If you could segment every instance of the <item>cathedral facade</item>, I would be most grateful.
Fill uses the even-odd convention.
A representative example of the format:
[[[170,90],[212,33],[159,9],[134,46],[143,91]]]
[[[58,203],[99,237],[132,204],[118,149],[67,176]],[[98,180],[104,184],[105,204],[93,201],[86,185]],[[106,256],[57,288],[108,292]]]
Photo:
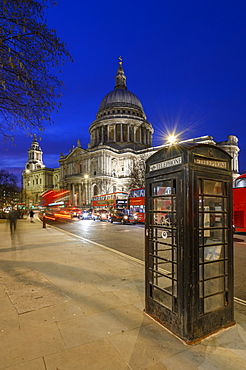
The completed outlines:
[[[131,171],[139,160],[145,160],[164,146],[152,147],[152,138],[154,130],[151,124],[147,119],[142,105],[137,96],[127,89],[126,78],[122,65],[122,60],[120,59],[116,77],[115,87],[102,99],[95,119],[89,127],[90,141],[87,148],[82,148],[79,139],[75,148],[65,155],[61,155],[59,160],[60,166],[59,172],[53,169],[52,186],[70,190],[70,205],[77,206],[90,206],[93,195],[104,194],[119,191],[128,191],[131,178]],[[229,153],[232,157],[232,167],[235,178],[238,174],[238,139],[231,134],[226,142],[216,143],[211,136],[207,136],[189,140],[185,142],[204,143],[218,145]],[[27,181],[35,185],[39,181],[36,177],[46,170],[38,158],[38,149],[36,153],[36,163],[33,162],[31,151],[29,150],[29,157],[23,176],[23,187],[28,188]],[[30,180],[31,172],[35,177]],[[32,146],[37,145],[35,141]]]

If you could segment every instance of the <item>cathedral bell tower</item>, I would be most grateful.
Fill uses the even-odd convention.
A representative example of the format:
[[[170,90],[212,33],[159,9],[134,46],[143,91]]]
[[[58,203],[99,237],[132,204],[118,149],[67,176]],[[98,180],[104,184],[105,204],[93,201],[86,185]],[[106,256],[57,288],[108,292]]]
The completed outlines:
[[[44,163],[43,165],[42,155],[43,153],[41,149],[37,140],[36,134],[34,134],[34,137],[30,148],[28,151],[28,162],[26,163],[25,170],[33,171],[34,170],[40,169],[45,167]]]

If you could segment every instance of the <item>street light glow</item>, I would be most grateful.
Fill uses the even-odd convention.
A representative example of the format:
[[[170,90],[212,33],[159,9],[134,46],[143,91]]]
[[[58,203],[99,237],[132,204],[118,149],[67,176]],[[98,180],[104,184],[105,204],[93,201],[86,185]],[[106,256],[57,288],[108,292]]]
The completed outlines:
[[[167,139],[169,144],[173,144],[177,141],[177,137],[174,135],[170,135],[170,137],[169,135]]]

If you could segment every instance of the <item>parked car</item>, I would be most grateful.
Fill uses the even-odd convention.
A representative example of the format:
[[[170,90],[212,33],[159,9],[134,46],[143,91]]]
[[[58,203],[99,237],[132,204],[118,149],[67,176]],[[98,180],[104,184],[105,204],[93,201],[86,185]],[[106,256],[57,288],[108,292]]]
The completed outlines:
[[[114,210],[114,211],[110,213],[108,219],[111,223],[116,222],[120,222],[121,224],[125,224],[129,223],[136,224],[137,222],[137,215],[134,215],[130,213],[125,210]]]

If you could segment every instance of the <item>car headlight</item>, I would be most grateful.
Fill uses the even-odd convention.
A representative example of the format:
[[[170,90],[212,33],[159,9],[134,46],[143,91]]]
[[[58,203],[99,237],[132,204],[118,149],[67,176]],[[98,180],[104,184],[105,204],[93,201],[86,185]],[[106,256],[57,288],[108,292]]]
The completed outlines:
[[[124,219],[128,219],[128,216],[126,215],[123,216]]]
[[[135,214],[134,219],[137,220],[138,218],[137,214],[136,216]]]

